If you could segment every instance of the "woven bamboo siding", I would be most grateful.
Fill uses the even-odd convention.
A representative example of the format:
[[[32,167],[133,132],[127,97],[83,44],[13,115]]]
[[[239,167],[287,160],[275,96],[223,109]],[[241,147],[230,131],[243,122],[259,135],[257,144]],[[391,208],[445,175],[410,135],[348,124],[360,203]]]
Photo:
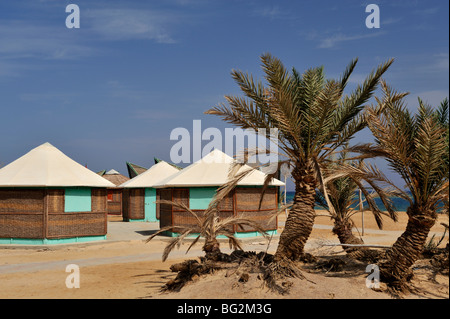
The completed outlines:
[[[160,228],[173,225],[172,222],[172,206],[167,204],[160,204]],[[171,201],[172,199],[172,190],[170,189],[160,189],[159,192],[160,200],[167,200]]]
[[[44,190],[35,190],[17,189],[12,190],[0,190],[0,214],[5,213],[36,214],[43,214],[44,206],[43,197],[44,199]]]
[[[160,217],[160,204],[158,203],[156,205],[156,217],[159,221]],[[158,188],[156,191],[156,201],[158,202],[160,200],[160,191]]]
[[[107,210],[108,214],[113,215],[121,215],[122,213],[122,189],[109,189],[108,191],[108,195],[111,195],[112,199],[112,200],[107,199]]]
[[[91,212],[64,212],[64,190],[50,189],[47,192],[48,213],[47,224],[47,233],[46,237],[51,239],[90,236],[99,236],[106,235],[107,229],[106,200],[106,189],[99,189],[93,188],[91,191]]]
[[[106,226],[106,212],[100,213],[89,213],[84,212],[80,213],[71,213],[49,214],[48,219],[48,238],[80,237],[83,236],[97,236],[106,235],[107,231]]]
[[[259,207],[259,201],[260,203],[262,188],[236,188],[236,207],[237,211],[248,211],[269,210],[273,210],[277,208],[277,192],[276,188],[270,188],[266,189],[260,209]]]
[[[107,201],[106,203],[107,190],[105,189],[97,189],[93,188],[91,191],[91,206],[92,212],[106,212],[107,210]]]
[[[219,203],[218,207],[219,211],[225,211],[232,212],[234,209],[234,201],[233,199],[234,195],[234,191],[232,191]]]
[[[122,211],[123,221],[127,221],[135,219],[145,219],[145,190],[143,189],[123,189],[122,196]]]
[[[64,194],[64,190],[58,189],[49,189],[47,192],[47,197],[48,213],[59,213],[64,212],[65,203]]]
[[[240,216],[257,222],[266,230],[277,230],[277,220],[273,219],[270,223],[269,220],[272,216],[273,211],[277,209],[278,203],[277,188],[268,188],[265,193],[260,208],[259,204],[261,196],[262,188],[252,187],[238,187],[226,197],[219,205],[219,218],[223,219],[234,216]],[[171,226],[179,226],[183,227],[196,226],[197,224],[196,218],[189,213],[180,208],[165,204],[160,204],[160,227]],[[178,189],[160,189],[157,194],[161,200],[169,200],[175,202],[184,202],[189,208],[189,189]],[[256,230],[247,226],[241,227],[234,226],[233,232],[251,232]],[[205,210],[195,210],[194,212],[201,213]],[[173,228],[172,232],[180,232]]]
[[[21,238],[40,239],[44,238],[44,231],[43,216],[39,214],[0,214],[0,238]]]
[[[276,230],[277,228],[277,222],[276,218],[272,220],[274,221],[269,222],[269,221],[272,216],[270,213],[272,211],[249,211],[245,212],[239,212],[238,215],[244,218],[249,219],[258,223],[263,229],[267,231],[270,230]],[[241,232],[246,232],[255,231],[257,230],[252,227],[246,226],[244,226],[241,228],[236,229],[236,231]]]
[[[109,215],[121,215],[122,213],[122,206],[121,202],[108,202],[107,205],[107,211]]]
[[[173,189],[172,197],[173,195],[173,197],[172,201],[175,203],[181,203],[189,207],[189,189]],[[183,211],[183,209],[179,208],[180,207],[173,206],[173,211]]]
[[[39,239],[44,238],[44,190],[10,189],[0,189],[0,238],[28,238]]]
[[[272,212],[278,207],[277,196],[277,188],[267,188],[265,192],[261,204],[261,208],[259,205],[261,198],[262,188],[237,188],[235,193],[236,209],[235,215],[241,216],[259,223],[266,231],[271,230],[277,230],[277,220],[276,218],[269,222],[269,220],[272,216]],[[237,229],[238,232],[246,232],[255,231],[254,227],[244,226]]]
[[[128,189],[123,189],[122,198],[122,214],[124,222],[129,220],[129,204],[130,190]]]
[[[20,238],[37,239],[50,238],[54,239],[59,238],[66,238],[88,236],[101,236],[106,235],[107,231],[106,194],[106,189],[92,189],[92,212],[79,212],[69,213],[64,211],[65,191],[62,189],[0,189],[0,238]]]
[[[128,202],[129,208],[129,213],[128,215],[129,219],[144,219],[145,217],[145,190],[143,189],[130,189],[129,204]]]
[[[174,211],[172,217],[173,215],[173,225],[185,227],[196,227],[197,225],[196,219],[189,212],[183,211]],[[195,212],[200,213],[200,217],[201,216],[203,211],[197,211]],[[177,232],[177,230],[174,231]]]

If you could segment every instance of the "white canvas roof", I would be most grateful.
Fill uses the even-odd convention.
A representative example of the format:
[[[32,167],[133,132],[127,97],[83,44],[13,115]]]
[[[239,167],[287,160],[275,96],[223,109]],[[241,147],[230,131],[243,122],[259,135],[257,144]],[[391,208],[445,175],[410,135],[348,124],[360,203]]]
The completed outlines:
[[[97,174],[76,162],[49,143],[44,143],[6,166],[0,169],[0,187],[68,187],[75,186],[98,187],[114,187],[115,185]]]
[[[214,150],[200,160],[181,170],[177,173],[169,177],[154,185],[155,188],[170,187],[195,187],[220,186],[224,184],[228,181],[228,175],[234,159],[219,150]],[[266,174],[254,168],[253,171],[239,182],[238,185],[245,186],[263,186]],[[273,186],[284,186],[284,183],[276,179],[275,179],[268,185]],[[240,172],[252,168],[245,164],[241,169]]]
[[[107,175],[116,175],[120,174],[120,173],[113,169],[112,169],[108,171],[104,174]]]
[[[154,165],[149,169],[143,173],[138,175],[126,182],[120,185],[119,187],[130,188],[143,188],[152,187],[159,182],[164,179],[180,171],[178,169],[164,161],[160,161],[160,162]]]

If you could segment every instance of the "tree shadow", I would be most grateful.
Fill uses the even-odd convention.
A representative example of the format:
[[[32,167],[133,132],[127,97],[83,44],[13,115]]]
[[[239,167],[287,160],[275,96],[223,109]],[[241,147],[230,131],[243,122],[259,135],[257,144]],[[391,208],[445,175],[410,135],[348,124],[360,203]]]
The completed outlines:
[[[146,237],[154,234],[159,230],[140,230],[138,231],[134,231],[137,233],[141,235]]]
[[[144,285],[144,288],[148,289],[152,292],[147,295],[141,297],[137,297],[137,299],[149,299],[154,298],[158,295],[162,293],[162,289],[167,282],[175,278],[176,274],[169,270],[163,269],[157,269],[150,273],[145,273],[131,276],[137,279],[134,283],[136,285]]]

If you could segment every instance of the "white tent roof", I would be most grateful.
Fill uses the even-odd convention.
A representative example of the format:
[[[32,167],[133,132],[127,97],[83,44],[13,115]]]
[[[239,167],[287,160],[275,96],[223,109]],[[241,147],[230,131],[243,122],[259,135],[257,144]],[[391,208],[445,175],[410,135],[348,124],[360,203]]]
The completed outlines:
[[[71,159],[55,147],[49,143],[44,143],[6,166],[0,169],[0,187],[66,187],[75,186],[98,187],[116,187],[112,183],[90,170]]]
[[[113,169],[112,169],[108,171],[104,174],[107,175],[116,175],[120,174],[120,173]]]
[[[160,161],[160,162],[154,165],[149,169],[143,173],[140,174],[120,185],[119,187],[130,188],[143,188],[152,187],[159,182],[164,179],[180,171],[173,166],[164,161]]]
[[[219,150],[214,150],[198,161],[154,185],[155,188],[170,187],[195,187],[220,186],[224,184],[228,181],[228,175],[234,159]],[[266,174],[254,168],[253,171],[240,181],[237,185],[246,186],[263,186]],[[275,179],[268,185],[273,186],[284,186],[284,183],[276,179]],[[239,171],[242,172],[252,168],[245,164]]]

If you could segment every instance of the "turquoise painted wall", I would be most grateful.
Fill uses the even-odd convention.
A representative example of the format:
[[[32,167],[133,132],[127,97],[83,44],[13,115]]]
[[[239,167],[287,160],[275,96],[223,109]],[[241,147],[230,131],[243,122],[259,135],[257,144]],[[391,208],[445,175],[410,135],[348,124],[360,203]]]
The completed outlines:
[[[156,197],[156,189],[152,188],[146,188],[145,191],[145,211],[145,221],[153,222],[157,222],[158,220],[156,217],[156,203],[155,205]]]
[[[78,243],[82,243],[92,241],[102,240],[106,240],[106,235],[101,236],[97,236],[75,237],[71,238],[51,239],[34,239],[12,238],[0,238],[0,244],[11,244],[32,245],[46,245],[57,244]]]
[[[91,211],[91,188],[65,188],[65,212],[84,212]]]
[[[190,202],[189,204],[191,209],[206,209],[214,196],[216,192],[217,188],[215,187],[200,187],[196,188],[191,188],[189,189],[190,195]]]

